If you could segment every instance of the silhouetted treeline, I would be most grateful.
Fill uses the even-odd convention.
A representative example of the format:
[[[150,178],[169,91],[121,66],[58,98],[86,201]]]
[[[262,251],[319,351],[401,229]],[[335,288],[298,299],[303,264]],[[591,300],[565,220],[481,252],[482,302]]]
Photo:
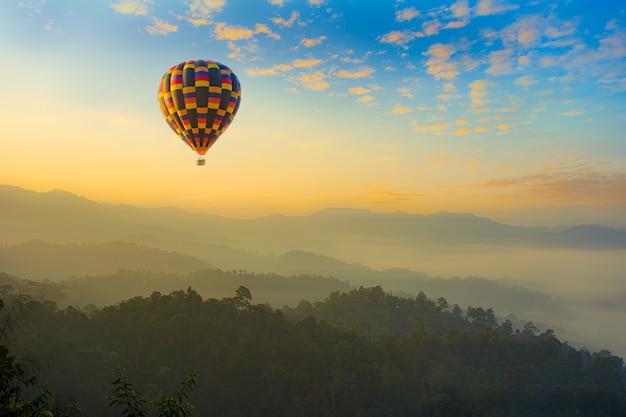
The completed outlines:
[[[445,299],[430,300],[423,292],[414,298],[403,298],[386,293],[379,287],[361,288],[346,292],[333,292],[323,302],[302,302],[295,308],[274,309],[264,304],[254,304],[250,291],[242,286],[230,298],[205,300],[191,288],[164,295],[155,291],[150,297],[136,297],[106,308],[60,309],[51,301],[30,299],[32,333],[27,331],[11,349],[19,352],[30,352],[43,359],[38,372],[40,383],[48,384],[58,411],[63,404],[75,403],[86,416],[118,415],[120,410],[108,408],[105,397],[119,367],[125,368],[128,380],[142,388],[148,397],[177,390],[179,382],[193,370],[197,371],[196,384],[190,399],[196,407],[196,416],[365,416],[506,416],[510,417],[557,416],[626,416],[626,377],[623,360],[607,351],[593,353],[561,343],[552,331],[539,332],[531,322],[516,330],[509,321],[499,322],[490,308],[450,306]]]

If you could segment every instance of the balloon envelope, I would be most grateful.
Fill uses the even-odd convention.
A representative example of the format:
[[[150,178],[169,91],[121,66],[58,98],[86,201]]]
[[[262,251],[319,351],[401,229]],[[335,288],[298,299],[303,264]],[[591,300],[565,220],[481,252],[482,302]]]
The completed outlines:
[[[212,61],[197,60],[183,62],[171,68],[162,76],[158,91],[158,99],[162,115],[168,124],[185,143],[201,156],[205,155],[208,150],[228,127],[237,113],[241,98],[241,88],[237,76],[225,65]]]

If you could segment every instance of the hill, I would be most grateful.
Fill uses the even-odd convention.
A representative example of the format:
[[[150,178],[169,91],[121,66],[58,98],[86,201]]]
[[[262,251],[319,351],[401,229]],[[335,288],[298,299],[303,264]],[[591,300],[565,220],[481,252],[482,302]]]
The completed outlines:
[[[229,297],[204,299],[192,288],[164,294],[156,292],[99,309],[58,308],[50,301],[21,298],[31,313],[28,331],[20,339],[20,350],[51,359],[40,371],[40,382],[51,390],[57,408],[69,403],[89,415],[114,416],[124,411],[107,405],[105,393],[123,399],[122,405],[139,396],[154,398],[161,393],[177,393],[177,382],[194,369],[193,396],[184,398],[195,405],[197,415],[308,416],[355,415],[433,416],[573,416],[622,417],[626,411],[624,359],[605,350],[592,353],[560,341],[552,330],[539,331],[531,321],[516,329],[509,320],[498,320],[490,307],[460,309],[441,298],[434,302],[423,293],[411,298],[393,296],[376,287],[332,292],[323,300],[278,310],[254,302],[255,296],[245,287],[240,287]],[[117,377],[123,391],[107,390]],[[7,311],[17,299],[5,293]]]
[[[2,242],[7,243],[18,243],[35,238],[56,242],[151,241],[187,242],[223,244],[242,249],[283,252],[297,248],[315,252],[321,248],[331,249],[357,242],[359,246],[366,244],[395,246],[428,244],[440,246],[469,245],[490,245],[541,248],[612,249],[626,249],[626,231],[593,225],[583,227],[537,228],[507,225],[469,214],[441,213],[426,215],[399,213],[377,213],[364,210],[344,209],[329,209],[306,216],[290,216],[275,215],[252,220],[230,219],[173,208],[150,208],[97,203],[66,192],[57,190],[45,193],[38,193],[12,186],[0,186],[0,227],[3,231]]]

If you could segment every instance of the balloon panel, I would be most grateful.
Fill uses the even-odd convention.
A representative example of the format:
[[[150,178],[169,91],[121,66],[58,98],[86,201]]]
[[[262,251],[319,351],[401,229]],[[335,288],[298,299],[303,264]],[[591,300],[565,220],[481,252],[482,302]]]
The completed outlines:
[[[184,62],[172,67],[163,75],[158,91],[158,101],[163,116],[168,124],[184,142],[200,155],[204,155],[217,139],[229,126],[238,110],[241,98],[241,87],[238,79],[231,69],[224,65],[213,61],[196,60]]]

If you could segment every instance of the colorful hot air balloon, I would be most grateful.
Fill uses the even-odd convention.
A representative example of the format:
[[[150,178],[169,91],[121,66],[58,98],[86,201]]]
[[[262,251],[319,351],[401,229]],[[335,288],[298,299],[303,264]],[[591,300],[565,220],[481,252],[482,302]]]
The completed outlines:
[[[198,60],[183,62],[169,69],[162,77],[158,90],[158,100],[163,117],[180,138],[200,156],[196,165],[205,165],[204,155],[231,123],[239,107],[241,98],[241,88],[237,76],[225,65],[211,61]]]

